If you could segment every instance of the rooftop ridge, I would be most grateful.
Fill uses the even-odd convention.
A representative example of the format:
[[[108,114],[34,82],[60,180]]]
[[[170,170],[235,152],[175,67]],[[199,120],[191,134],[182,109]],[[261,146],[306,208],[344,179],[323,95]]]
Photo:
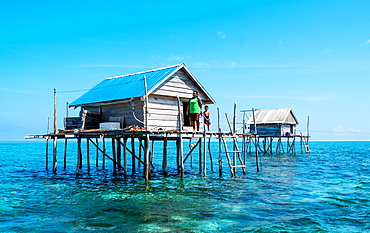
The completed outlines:
[[[141,74],[152,72],[153,72],[166,69],[172,68],[178,66],[183,66],[184,64],[185,63],[181,63],[179,64],[178,64],[170,66],[154,69],[151,70],[138,72],[130,74],[116,76],[105,78],[105,80],[107,80],[112,79],[125,77],[130,76]]]

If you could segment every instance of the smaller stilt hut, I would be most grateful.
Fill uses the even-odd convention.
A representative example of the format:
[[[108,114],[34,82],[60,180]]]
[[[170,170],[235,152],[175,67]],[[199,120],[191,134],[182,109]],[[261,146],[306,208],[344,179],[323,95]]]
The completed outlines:
[[[249,125],[251,133],[255,133],[261,136],[275,137],[286,136],[290,136],[295,134],[298,121],[293,112],[291,108],[281,108],[279,109],[259,109],[254,111],[254,116],[250,117],[247,123]]]

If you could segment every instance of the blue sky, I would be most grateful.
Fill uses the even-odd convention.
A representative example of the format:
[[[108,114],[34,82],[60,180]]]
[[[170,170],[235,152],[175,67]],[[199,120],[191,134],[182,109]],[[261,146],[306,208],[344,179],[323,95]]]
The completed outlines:
[[[238,103],[238,109],[291,107],[300,122],[298,130],[305,133],[307,117],[309,115],[312,140],[370,140],[369,102],[370,70],[370,0],[348,1],[340,0],[314,1],[231,0],[227,1],[188,1],[184,2],[150,1],[3,1],[0,10],[0,97],[2,109],[0,113],[0,140],[22,140],[25,135],[45,133],[47,129],[47,118],[53,116],[53,87],[58,89],[58,120],[60,126],[66,111],[65,103],[74,100],[84,92],[64,92],[89,89],[107,77],[132,73],[180,63],[184,63],[215,99],[222,112],[232,114],[233,102]],[[211,106],[211,115],[216,116],[216,106]]]

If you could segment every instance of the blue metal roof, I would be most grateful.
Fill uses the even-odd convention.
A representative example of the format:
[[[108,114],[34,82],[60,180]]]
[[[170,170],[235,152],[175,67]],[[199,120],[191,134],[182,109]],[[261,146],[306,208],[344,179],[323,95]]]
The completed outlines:
[[[146,76],[148,93],[159,84],[178,70],[183,67],[183,63],[178,65],[172,66],[159,69],[142,72],[138,73],[115,77],[107,78],[101,82],[81,96],[71,103],[70,106],[77,106],[87,104],[104,102],[139,97],[145,96],[144,84],[143,77]]]

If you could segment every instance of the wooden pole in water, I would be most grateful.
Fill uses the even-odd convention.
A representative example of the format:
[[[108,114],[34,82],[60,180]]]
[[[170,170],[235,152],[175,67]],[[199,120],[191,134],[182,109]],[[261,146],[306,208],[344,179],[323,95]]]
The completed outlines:
[[[179,96],[177,96],[178,110],[178,116],[179,134],[179,142],[178,147],[179,145],[180,158],[181,176],[182,181],[184,178],[184,165],[183,148],[183,144],[182,131],[183,125],[182,120],[183,116],[182,118],[181,106],[181,102]]]
[[[203,130],[204,128],[203,133],[203,175],[205,178],[207,174],[206,173],[207,168],[206,164],[207,166],[206,155],[206,143],[207,145],[206,136],[206,130],[204,122],[204,119],[203,121]]]
[[[219,176],[222,177],[222,168],[223,170],[222,161],[222,136],[220,120],[220,110],[221,109],[217,108],[218,118],[217,116],[218,122],[218,130],[219,136],[218,134],[219,146],[219,155],[218,159],[219,169]]]
[[[54,134],[56,134],[58,130],[57,121],[57,92],[55,88],[54,89]]]
[[[64,169],[66,169],[66,165],[67,155],[67,140],[69,139],[65,138],[64,154]]]
[[[141,163],[139,162],[143,159],[141,159],[142,155],[142,139],[139,138],[139,154],[138,167],[140,170]]]
[[[81,156],[82,158],[81,151],[81,137],[78,137],[77,140],[77,157],[76,170],[76,174],[79,174],[80,172],[81,166],[80,162],[81,164]]]
[[[259,144],[257,128],[256,123],[255,113],[255,109],[253,107],[252,110],[253,114],[253,118],[255,133],[254,131],[255,141],[255,150],[256,164],[256,168],[258,173],[260,171],[259,166],[259,157],[258,152],[259,146],[258,146]]]
[[[145,127],[147,132],[146,134],[145,153],[145,180],[147,185],[148,185],[149,179],[149,153],[150,139],[148,129],[148,97],[147,88],[146,77],[145,75],[143,76],[145,95]]]
[[[98,147],[99,143],[99,139],[97,137],[96,139],[96,167],[98,167],[99,152]]]
[[[90,145],[89,138],[86,138],[86,150],[88,151],[86,151],[87,167],[88,172],[90,172]]]
[[[306,153],[310,153],[309,147],[308,142],[309,144],[309,134],[310,136],[309,131],[309,117],[308,115],[307,126],[307,131],[306,146]]]
[[[243,135],[242,148],[243,160],[245,167],[246,165],[246,137],[245,133],[246,135],[245,129],[246,131],[246,124],[245,117],[246,113],[244,110],[243,115],[242,131]]]
[[[168,138],[166,137],[164,137],[163,144],[163,157],[162,164],[163,174],[166,176],[168,174],[167,153],[167,146]]]
[[[57,137],[54,137],[53,142],[53,173],[56,174],[57,170]]]
[[[126,137],[124,137],[123,140],[124,144],[123,149],[123,161],[124,167],[123,165],[124,169],[124,178],[127,179],[127,142],[128,138]],[[121,145],[118,146],[121,147]]]
[[[199,174],[202,174],[202,138],[200,138],[199,141]]]
[[[238,104],[234,103],[234,107],[233,120],[233,125],[232,132],[234,137],[235,137],[236,131],[236,117],[237,105]],[[235,152],[233,154],[233,162],[234,170],[234,174],[236,174],[236,165],[237,167],[236,163],[237,163],[236,161],[237,157],[236,159],[237,153]],[[235,144],[234,142],[233,149],[235,151],[237,151],[237,149],[235,143],[237,143],[237,138],[234,138]]]
[[[105,170],[105,160],[106,148],[105,137],[102,138],[103,142],[103,150],[102,165],[102,169]]]
[[[49,148],[48,150],[49,145],[48,140],[49,142],[49,137],[47,137],[46,140],[46,152],[45,156],[46,166],[46,170],[48,170],[48,152]],[[51,133],[50,132],[50,117],[48,117],[47,130],[47,134]]]
[[[49,148],[48,150],[49,143],[48,140],[49,142],[49,137],[47,137],[46,142],[46,153],[45,157],[46,161],[45,159],[46,163],[46,170],[48,170],[48,152]]]
[[[115,144],[115,140],[116,139],[112,138],[112,146],[113,162],[113,170],[115,176],[117,173],[117,157]]]
[[[133,136],[131,139],[131,143],[132,159],[132,175],[133,177],[136,171],[136,166],[135,155],[134,157],[135,153],[135,139]],[[140,148],[139,149],[140,151]]]
[[[122,162],[122,158],[121,143],[121,138],[117,138],[116,141],[117,139],[117,160],[118,170],[120,170]],[[126,147],[126,142],[125,144],[125,149]],[[127,142],[127,137],[126,140]]]
[[[212,172],[214,171],[213,168],[213,160],[211,152],[211,139],[209,136],[208,143],[208,150],[210,161],[210,168]]]
[[[54,136],[53,142],[53,173],[55,173],[56,175],[57,167],[57,136]],[[56,90],[54,87],[54,134],[57,134],[58,129],[57,122],[57,103]]]

